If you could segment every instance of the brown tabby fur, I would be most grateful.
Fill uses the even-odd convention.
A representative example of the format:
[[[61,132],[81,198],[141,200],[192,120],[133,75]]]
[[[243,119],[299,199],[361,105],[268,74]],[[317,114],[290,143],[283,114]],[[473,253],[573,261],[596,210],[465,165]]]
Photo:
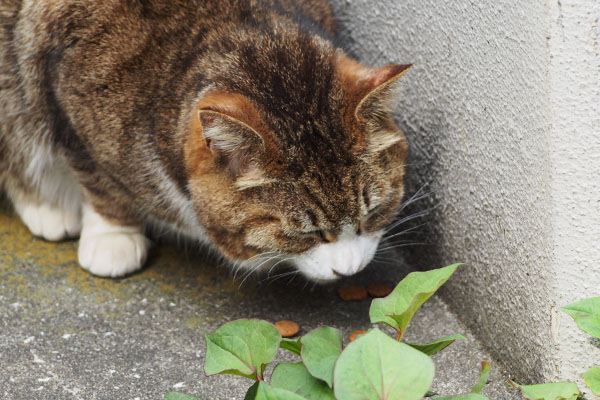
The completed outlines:
[[[205,233],[212,244],[231,260],[243,260],[265,251],[299,254],[322,240],[335,241],[341,225],[353,224],[358,231],[370,232],[384,228],[401,202],[405,158],[407,150],[406,140],[389,116],[386,104],[393,82],[407,67],[389,66],[372,71],[347,57],[330,42],[337,31],[326,0],[101,0],[0,0],[0,185],[29,198],[55,202],[59,200],[44,197],[37,184],[26,175],[32,146],[44,145],[66,163],[83,189],[83,197],[102,215],[121,224],[139,225],[150,219],[192,235]],[[192,203],[197,222],[187,217],[173,196]],[[212,127],[223,133],[223,138],[204,137]],[[363,221],[365,211],[379,205],[378,213]],[[317,229],[326,232],[323,238],[301,232]],[[156,176],[156,165],[162,166],[167,176]],[[173,185],[165,192],[165,179]]]

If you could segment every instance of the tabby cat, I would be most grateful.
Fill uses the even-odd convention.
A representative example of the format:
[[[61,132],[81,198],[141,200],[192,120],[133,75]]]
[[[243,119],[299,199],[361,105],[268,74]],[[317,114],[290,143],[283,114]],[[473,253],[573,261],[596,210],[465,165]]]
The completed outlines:
[[[81,266],[95,275],[119,277],[143,267],[150,244],[144,233],[148,225],[170,229],[208,245],[240,268],[262,270],[284,260],[309,279],[323,282],[356,273],[370,262],[386,227],[401,203],[407,143],[403,134],[391,119],[387,105],[395,82],[409,65],[389,65],[373,70],[353,60],[333,44],[336,30],[329,4],[321,0],[0,0],[0,184],[31,233],[50,241],[79,237],[78,258]]]

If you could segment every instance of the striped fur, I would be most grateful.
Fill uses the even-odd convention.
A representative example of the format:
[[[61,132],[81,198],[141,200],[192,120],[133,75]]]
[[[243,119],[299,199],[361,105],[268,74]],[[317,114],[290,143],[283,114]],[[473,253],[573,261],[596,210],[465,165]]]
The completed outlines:
[[[326,0],[171,0],[0,0],[0,182],[18,210],[33,206],[37,213],[51,208],[64,221],[80,215],[83,206],[93,218],[83,219],[83,231],[97,235],[118,234],[115,225],[128,234],[140,234],[145,223],[163,226],[208,244],[230,260],[251,267],[246,261],[271,252],[290,259],[308,278],[331,279],[331,266],[311,264],[310,271],[294,260],[309,254],[322,254],[314,249],[343,237],[350,244],[349,229],[358,237],[371,235],[373,244],[401,201],[407,142],[389,116],[386,104],[393,84],[407,66],[389,66],[371,70],[352,60],[333,44],[336,28]],[[145,254],[133,257],[139,264],[122,269],[92,264],[116,262],[117,256],[95,260],[80,247],[80,257],[91,271],[116,277],[141,267]],[[52,241],[70,235],[70,226],[49,235],[31,230]],[[147,250],[147,241],[139,239],[129,251]],[[365,255],[351,269],[367,263],[371,256]],[[93,248],[91,234],[86,234],[85,248]],[[344,270],[343,260],[335,268]]]

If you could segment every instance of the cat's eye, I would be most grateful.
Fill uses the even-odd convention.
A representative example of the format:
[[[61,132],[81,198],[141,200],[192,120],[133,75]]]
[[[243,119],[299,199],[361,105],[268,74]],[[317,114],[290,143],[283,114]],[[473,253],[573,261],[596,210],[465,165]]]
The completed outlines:
[[[373,207],[368,210],[367,213],[364,218],[367,219],[370,217],[374,214],[378,212],[382,209],[382,205],[381,204],[377,206],[375,206]]]
[[[326,242],[330,242],[326,234],[323,230],[315,230],[313,231],[305,232],[301,232],[302,235],[306,237],[312,237],[320,241]]]

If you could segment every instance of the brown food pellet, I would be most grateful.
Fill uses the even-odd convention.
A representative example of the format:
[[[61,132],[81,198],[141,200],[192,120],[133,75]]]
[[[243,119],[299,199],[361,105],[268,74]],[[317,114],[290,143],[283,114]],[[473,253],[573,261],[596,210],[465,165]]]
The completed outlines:
[[[288,320],[283,320],[275,323],[275,327],[282,337],[291,337],[296,335],[299,331],[299,326],[296,322]]]
[[[358,335],[365,334],[366,332],[366,330],[356,330],[350,334],[349,338],[351,342],[355,340]]]
[[[367,298],[367,290],[363,287],[352,285],[354,286],[349,286],[338,289],[338,293],[341,299],[345,301],[358,301]]]
[[[370,296],[378,298],[379,297],[384,297],[391,293],[392,289],[388,284],[384,283],[372,283],[367,286],[367,290]]]

